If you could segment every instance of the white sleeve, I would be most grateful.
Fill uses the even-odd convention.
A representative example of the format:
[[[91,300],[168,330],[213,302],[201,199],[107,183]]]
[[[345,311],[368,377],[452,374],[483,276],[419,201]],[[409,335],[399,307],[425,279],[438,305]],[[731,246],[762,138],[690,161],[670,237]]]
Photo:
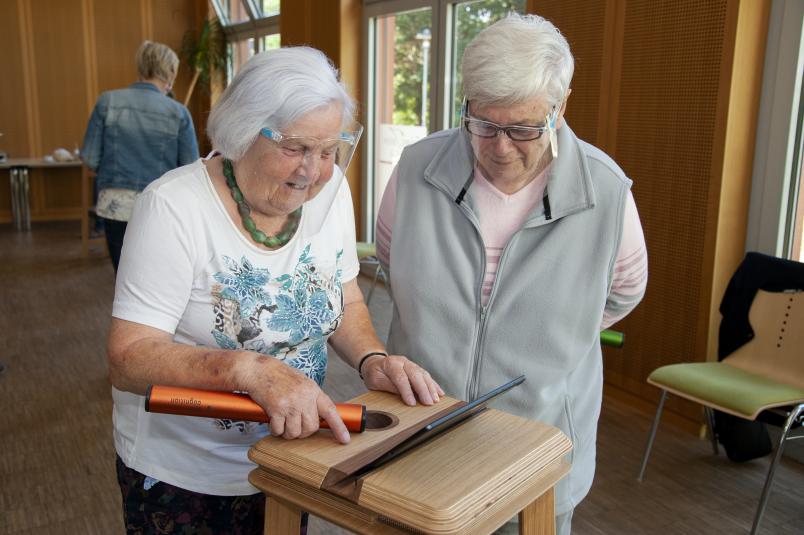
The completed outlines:
[[[356,250],[356,234],[354,208],[348,182],[345,178],[340,187],[337,199],[339,206],[339,218],[342,224],[342,244],[343,252],[341,260],[342,270],[342,282],[347,282],[352,280],[358,275],[360,267]]]
[[[177,209],[154,188],[145,191],[137,200],[131,220],[127,226],[117,278],[112,315],[117,318],[139,323],[174,334],[188,302],[194,277],[194,255],[191,235],[184,222],[178,216]]]

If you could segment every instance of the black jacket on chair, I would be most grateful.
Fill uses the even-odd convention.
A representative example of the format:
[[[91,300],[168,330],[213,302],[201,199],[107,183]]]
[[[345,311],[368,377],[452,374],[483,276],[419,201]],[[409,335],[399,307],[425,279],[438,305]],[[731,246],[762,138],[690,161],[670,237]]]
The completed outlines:
[[[725,292],[719,309],[722,315],[719,332],[718,359],[722,360],[754,337],[754,332],[749,321],[749,313],[754,297],[759,289],[771,292],[804,289],[804,263],[779,258],[755,252],[749,252],[732,277]],[[772,449],[767,429],[764,423],[757,421],[750,421],[717,411],[715,411],[715,426],[718,439],[732,461],[741,462],[768,455]]]
[[[799,290],[804,289],[804,263],[779,258],[755,252],[749,252],[732,277],[725,292],[719,309],[722,315],[719,332],[718,359],[723,359],[753,338],[754,332],[749,322],[749,312],[758,289],[771,292],[779,292],[792,289]]]

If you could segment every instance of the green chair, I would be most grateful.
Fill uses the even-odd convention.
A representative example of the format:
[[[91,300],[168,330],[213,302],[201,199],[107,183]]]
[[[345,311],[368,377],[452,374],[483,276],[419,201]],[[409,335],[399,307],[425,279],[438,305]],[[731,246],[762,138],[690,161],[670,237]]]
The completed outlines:
[[[775,473],[786,442],[803,436],[790,436],[790,431],[801,426],[804,419],[804,291],[771,293],[759,290],[751,304],[749,319],[755,337],[719,362],[701,362],[666,365],[654,370],[646,381],[662,390],[638,478],[642,482],[668,392],[703,405],[715,455],[719,452],[714,429],[713,409],[747,420],[768,419],[773,416],[783,423],[781,437],[769,469],[754,520],[751,534],[756,534],[766,506]]]
[[[356,242],[358,260],[362,264],[370,266],[376,266],[373,277],[372,283],[366,298],[366,306],[370,303],[378,278],[382,278],[390,296],[390,284],[378,259],[376,253],[376,244],[367,242]]]

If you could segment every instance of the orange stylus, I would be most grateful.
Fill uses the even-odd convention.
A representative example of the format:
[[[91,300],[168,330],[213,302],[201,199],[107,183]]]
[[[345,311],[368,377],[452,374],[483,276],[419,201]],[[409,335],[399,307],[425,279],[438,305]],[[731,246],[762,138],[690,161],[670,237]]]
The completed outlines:
[[[152,385],[147,388],[145,399],[145,411],[157,413],[264,422],[269,422],[269,417],[258,404],[245,394],[167,386]],[[336,405],[337,411],[350,432],[364,432],[366,423],[366,405],[341,403]],[[321,427],[328,427],[327,421],[321,420]]]

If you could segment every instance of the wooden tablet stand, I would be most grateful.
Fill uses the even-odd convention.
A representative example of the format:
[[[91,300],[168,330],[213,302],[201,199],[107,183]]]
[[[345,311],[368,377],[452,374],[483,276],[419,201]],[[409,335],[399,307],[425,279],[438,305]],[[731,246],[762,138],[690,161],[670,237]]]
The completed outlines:
[[[268,436],[252,447],[248,455],[259,467],[250,473],[249,480],[267,495],[265,535],[296,535],[299,531],[301,510],[306,511],[359,534],[384,535],[411,533],[440,534],[489,534],[519,512],[521,534],[555,534],[553,486],[569,471],[569,464],[563,457],[572,449],[569,439],[557,428],[491,409],[480,414],[394,460],[351,482],[348,476],[429,422],[463,402],[446,397],[434,406],[405,406],[397,396],[380,392],[369,392],[350,401],[365,404],[370,411],[384,411],[396,422],[388,428],[351,435],[350,445],[338,445],[327,430],[294,442]]]

